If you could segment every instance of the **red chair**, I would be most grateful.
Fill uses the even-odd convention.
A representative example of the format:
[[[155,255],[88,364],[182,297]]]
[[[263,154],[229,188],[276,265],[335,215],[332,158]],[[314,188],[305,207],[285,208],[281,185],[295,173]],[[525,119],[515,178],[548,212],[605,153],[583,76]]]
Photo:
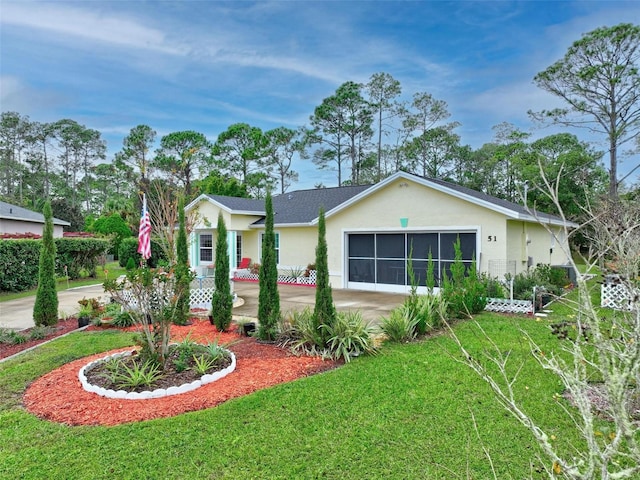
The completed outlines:
[[[242,258],[240,263],[237,268],[238,269],[248,269],[249,267],[251,262],[251,258],[245,258]]]

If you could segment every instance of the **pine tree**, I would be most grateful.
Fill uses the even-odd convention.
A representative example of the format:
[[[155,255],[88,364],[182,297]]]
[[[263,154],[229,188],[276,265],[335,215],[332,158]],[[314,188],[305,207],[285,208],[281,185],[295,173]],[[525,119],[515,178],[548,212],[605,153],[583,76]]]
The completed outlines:
[[[187,324],[189,317],[190,284],[192,277],[189,267],[188,260],[188,253],[184,206],[184,199],[182,198],[178,202],[179,224],[179,228],[176,241],[177,259],[177,263],[175,268],[176,280],[176,286],[178,297],[176,306],[177,310],[174,322],[179,325],[183,325]]]
[[[260,326],[258,333],[259,338],[263,340],[274,340],[277,334],[277,328],[280,317],[280,303],[279,294],[277,286],[277,276],[278,278],[275,244],[274,221],[274,216],[271,196],[268,192],[265,202],[266,213],[265,230],[262,246],[262,260],[259,277],[259,299],[258,318]]]
[[[233,299],[230,287],[230,270],[228,252],[227,232],[225,223],[221,211],[218,216],[215,260],[216,264],[214,277],[215,289],[212,298],[211,316],[214,324],[219,331],[226,331],[231,323],[232,317]]]
[[[56,247],[53,237],[53,223],[51,206],[49,200],[45,204],[43,213],[45,221],[42,240],[42,246],[40,254],[38,284],[33,313],[34,322],[38,326],[51,326],[57,324],[58,318],[58,299],[56,287],[55,268]]]
[[[332,297],[332,290],[329,281],[328,259],[327,254],[326,231],[324,211],[321,207],[319,212],[318,231],[318,243],[316,249],[316,292],[314,313],[313,314],[315,326],[320,333],[326,346],[327,339],[324,326],[333,327],[337,315]]]

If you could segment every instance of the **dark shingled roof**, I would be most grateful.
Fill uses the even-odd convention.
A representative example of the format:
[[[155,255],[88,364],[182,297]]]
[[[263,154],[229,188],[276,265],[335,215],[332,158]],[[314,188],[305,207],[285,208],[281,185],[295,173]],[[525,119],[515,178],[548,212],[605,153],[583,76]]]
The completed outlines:
[[[491,203],[499,207],[510,210],[518,214],[529,216],[537,216],[542,219],[547,219],[561,221],[560,217],[553,215],[533,210],[529,211],[523,206],[513,202],[502,199],[462,186],[439,179],[427,178],[425,180],[454,190],[485,202]]]
[[[273,197],[274,219],[274,224],[293,224],[310,223],[318,217],[320,207],[323,207],[325,212],[331,210],[371,187],[371,185],[360,185],[358,186],[349,186],[295,191]],[[264,223],[264,221],[259,221],[258,223]]]
[[[330,210],[347,201],[370,187],[370,185],[362,185],[358,186],[351,186],[293,191],[272,197],[274,213],[274,224],[278,225],[289,224],[308,224],[317,218],[320,206],[324,207],[325,212]],[[213,195],[208,195],[208,197],[233,211],[254,212],[258,215],[265,215],[264,199],[251,199]],[[255,226],[264,224],[264,218],[254,222]]]
[[[283,225],[309,224],[316,219],[321,206],[327,212],[339,206],[365,191],[376,186],[368,185],[360,185],[318,189],[300,190],[278,195],[273,197],[274,217],[274,225]],[[530,212],[521,205],[439,179],[425,178],[410,174],[398,173],[393,176],[404,176],[410,179],[421,180],[449,189],[481,202],[491,204],[498,208],[508,210],[518,215],[533,219],[536,215],[541,219],[552,220],[558,222],[563,221],[560,217],[540,212]],[[208,197],[234,212],[248,212],[263,216],[265,216],[264,199],[251,199],[213,195],[208,195]],[[254,225],[264,225],[264,218],[255,221]]]
[[[253,212],[258,215],[264,215],[265,213],[264,199],[257,199],[233,197],[218,195],[206,195],[211,199],[233,211]]]
[[[25,208],[0,201],[0,218],[8,219],[12,220],[25,221],[44,224],[44,214],[29,210]],[[55,218],[51,219],[55,225],[60,225],[67,226],[71,224],[66,221]]]

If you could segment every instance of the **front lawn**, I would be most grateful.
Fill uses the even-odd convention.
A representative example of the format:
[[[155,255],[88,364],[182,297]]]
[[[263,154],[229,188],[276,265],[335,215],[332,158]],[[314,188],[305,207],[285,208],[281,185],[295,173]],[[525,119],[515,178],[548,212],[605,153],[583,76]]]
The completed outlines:
[[[538,451],[529,432],[500,407],[483,381],[449,356],[459,354],[452,340],[444,334],[414,344],[386,346],[378,356],[359,358],[338,369],[233,400],[215,408],[171,418],[111,427],[70,427],[39,420],[18,407],[21,392],[30,381],[72,359],[132,343],[130,334],[107,331],[74,333],[0,366],[0,478],[110,478],[191,478],[236,479],[253,478],[482,479],[493,478],[484,449],[490,453],[498,478],[546,478],[539,469]],[[574,429],[553,394],[561,393],[560,381],[538,367],[518,329],[523,326],[545,349],[557,348],[559,342],[549,334],[548,321],[484,314],[477,317],[485,330],[504,350],[511,350],[515,368],[520,361],[526,362],[517,385],[524,407],[556,440],[563,451],[579,441]],[[478,354],[482,341],[471,322],[458,323],[455,329],[462,342]],[[478,427],[475,433],[472,412]]]

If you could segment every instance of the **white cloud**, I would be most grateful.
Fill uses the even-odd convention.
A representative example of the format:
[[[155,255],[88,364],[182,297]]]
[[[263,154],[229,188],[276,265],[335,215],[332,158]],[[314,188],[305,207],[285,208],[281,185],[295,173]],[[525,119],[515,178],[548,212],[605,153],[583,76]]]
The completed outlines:
[[[57,4],[26,2],[3,2],[1,24],[10,25],[23,28],[48,31],[59,35],[80,38],[85,40],[129,48],[150,50],[168,54],[179,55],[187,53],[185,49],[168,42],[165,33],[157,29],[150,28],[126,17],[75,8],[64,5]]]

